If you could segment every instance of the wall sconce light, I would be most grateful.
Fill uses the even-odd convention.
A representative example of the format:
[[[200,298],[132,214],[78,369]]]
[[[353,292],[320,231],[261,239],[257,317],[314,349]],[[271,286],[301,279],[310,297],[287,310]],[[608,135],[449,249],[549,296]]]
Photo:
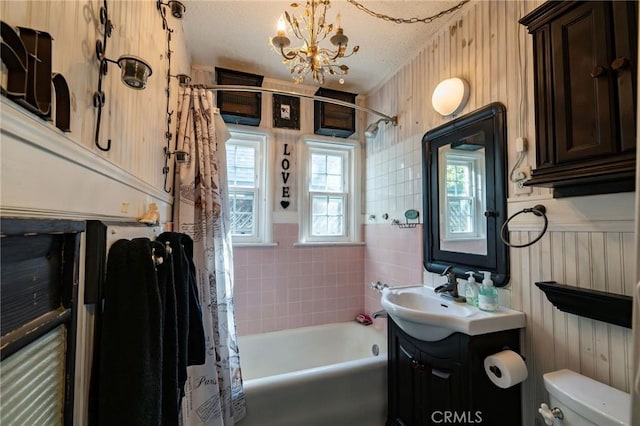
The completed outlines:
[[[386,124],[390,123],[394,126],[398,125],[397,124],[397,116],[395,116],[390,118],[382,118],[373,123],[369,125],[365,131],[365,137],[368,138],[373,138],[377,135],[379,128],[379,124],[380,122],[384,122]]]
[[[435,110],[444,117],[457,114],[462,111],[468,101],[469,93],[469,85],[467,81],[461,78],[456,78],[443,79],[436,87],[432,96],[432,105]]]
[[[104,41],[98,40],[96,43],[96,55],[99,62],[99,73],[98,88],[94,95],[93,103],[98,112],[96,124],[95,140],[95,144],[101,151],[109,151],[111,147],[111,140],[109,139],[106,147],[101,146],[99,142],[99,137],[101,118],[101,111],[106,99],[105,94],[102,90],[102,84],[103,76],[107,74],[109,62],[117,64],[121,71],[121,78],[124,84],[131,88],[138,90],[145,89],[148,77],[152,74],[152,70],[149,64],[142,59],[132,55],[125,55],[121,56],[115,61],[105,57],[105,53],[108,39],[111,35],[114,26],[108,16],[107,2],[104,0],[104,4],[100,10],[100,21],[104,28]]]
[[[121,69],[121,78],[124,84],[131,88],[139,90],[146,88],[147,80],[152,73],[152,69],[148,63],[142,59],[131,55],[122,55],[116,62]],[[112,62],[114,61],[105,58],[106,61]]]
[[[182,150],[170,151],[165,146],[164,150],[167,160],[171,155],[175,155],[175,159],[176,163],[180,164],[184,164],[189,163],[190,159],[190,156],[188,152]]]
[[[171,11],[172,16],[177,19],[182,19],[185,12],[186,12],[186,8],[182,2],[175,0],[170,0],[166,3],[164,3],[159,0],[157,0],[157,6],[158,10],[161,10],[161,6],[168,6]]]
[[[169,160],[171,155],[175,155],[175,160],[177,164],[186,164],[190,162],[190,156],[188,152],[180,150],[171,151],[166,147],[164,147],[165,164],[161,172],[165,175],[165,192],[171,192],[171,189],[167,190],[166,186],[167,182],[167,177],[170,171],[169,164]]]
[[[177,79],[181,87],[187,86],[190,82],[191,81],[191,77],[189,75],[183,74],[179,74],[175,75],[170,75],[170,77],[173,77]]]

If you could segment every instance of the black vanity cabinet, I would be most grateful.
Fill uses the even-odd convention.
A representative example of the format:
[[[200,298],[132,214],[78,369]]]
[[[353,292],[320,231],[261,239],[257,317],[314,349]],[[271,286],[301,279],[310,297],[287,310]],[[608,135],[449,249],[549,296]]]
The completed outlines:
[[[456,333],[438,342],[424,342],[410,336],[403,331],[389,317],[388,326],[388,411],[387,426],[420,426],[446,423],[445,419],[456,419],[455,424],[483,424],[511,426],[521,424],[520,385],[505,389],[499,388],[491,382],[484,372],[484,358],[507,347],[517,351],[519,347],[519,329],[474,336]]]
[[[537,165],[526,185],[553,187],[556,197],[612,192],[634,191],[636,127],[635,128],[637,81],[637,1],[612,2],[608,1],[549,1],[522,18],[519,22],[526,26],[533,37]]]

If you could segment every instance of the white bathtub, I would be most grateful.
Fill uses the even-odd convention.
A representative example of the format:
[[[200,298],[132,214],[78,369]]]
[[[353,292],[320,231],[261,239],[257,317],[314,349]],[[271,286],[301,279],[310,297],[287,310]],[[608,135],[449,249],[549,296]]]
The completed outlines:
[[[242,426],[315,426],[381,426],[385,424],[387,401],[387,351],[386,336],[370,326],[364,326],[354,322],[348,322],[300,328],[239,337],[239,347],[244,389],[246,396],[247,416],[238,423]],[[379,351],[379,355],[373,356],[374,344]]]

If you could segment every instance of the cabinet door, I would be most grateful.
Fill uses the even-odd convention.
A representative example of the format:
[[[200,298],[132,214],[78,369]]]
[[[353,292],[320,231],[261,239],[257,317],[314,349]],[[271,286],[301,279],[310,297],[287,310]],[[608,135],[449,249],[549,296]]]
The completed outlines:
[[[636,148],[636,128],[635,124],[637,105],[637,78],[637,43],[638,37],[637,18],[638,14],[636,1],[626,1],[624,2],[612,2],[613,20],[615,31],[615,59],[610,63],[617,90],[618,98],[619,123],[620,135],[620,152],[633,152]]]
[[[463,390],[461,370],[460,365],[449,359],[434,358],[423,352],[419,370],[422,375],[421,386],[421,392],[423,403],[421,425],[441,424],[445,418],[454,414],[461,415],[466,402],[466,392]]]
[[[591,158],[615,152],[615,106],[612,98],[611,59],[609,54],[612,50],[611,13],[610,7],[603,2],[585,2],[551,23],[553,86],[556,138],[556,162],[560,163]]]
[[[423,424],[421,421],[422,379],[422,375],[419,370],[420,356],[419,350],[408,341],[401,336],[397,336],[395,352],[394,368],[392,370],[391,374],[393,382],[393,389],[390,389],[389,395],[393,409],[393,413],[390,413],[392,418],[392,425],[405,426],[409,426]]]

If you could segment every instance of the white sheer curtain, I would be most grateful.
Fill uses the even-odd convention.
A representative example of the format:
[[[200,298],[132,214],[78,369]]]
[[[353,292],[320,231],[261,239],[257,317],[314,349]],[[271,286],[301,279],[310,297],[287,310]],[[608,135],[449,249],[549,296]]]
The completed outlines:
[[[185,88],[178,99],[178,112],[177,149],[190,153],[190,162],[180,166],[174,205],[175,231],[187,234],[194,240],[194,255],[207,349],[205,365],[189,367],[182,408],[182,424],[187,425],[232,425],[244,416],[245,405],[238,350],[233,300],[233,263],[228,205],[225,142],[229,135],[220,116],[213,113],[212,92],[197,88]]]

